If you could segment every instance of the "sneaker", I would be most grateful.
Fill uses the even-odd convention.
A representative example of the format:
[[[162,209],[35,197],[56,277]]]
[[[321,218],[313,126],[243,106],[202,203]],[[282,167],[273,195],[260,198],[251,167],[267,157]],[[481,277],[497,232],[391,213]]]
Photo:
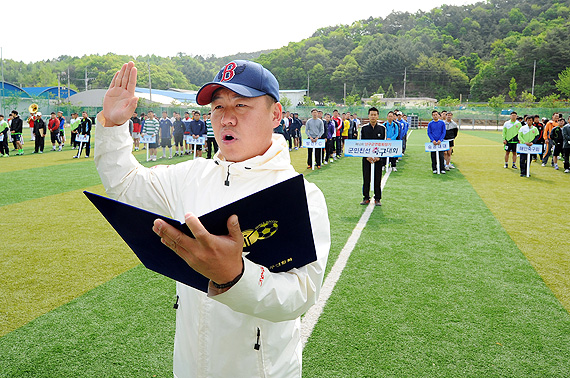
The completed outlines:
[[[375,206],[381,206],[381,200],[375,200]]]
[[[329,163],[326,161],[324,161],[324,165],[327,165]]]
[[[157,160],[156,157],[154,157],[151,159],[153,162]]]
[[[392,167],[391,170],[395,172],[396,170],[397,172],[397,168],[396,167]]]
[[[73,158],[78,158],[78,156],[76,155],[74,155]]]
[[[89,158],[89,155],[86,155],[85,158]]]
[[[359,204],[362,205],[366,205],[370,204],[370,199],[365,199]]]
[[[555,164],[554,167],[555,170],[559,170],[559,168],[558,164]]]
[[[174,156],[170,156],[169,158],[168,156],[168,159],[172,159],[173,157]]]
[[[317,169],[321,169],[321,166],[317,166]]]
[[[508,163],[505,163],[504,166],[504,168],[508,168]]]
[[[437,170],[433,170],[433,174],[437,174]]]
[[[311,166],[307,166],[307,169],[312,169],[312,167]]]
[[[446,172],[447,171],[443,170],[439,173],[444,174],[446,174]]]
[[[60,146],[58,150],[58,151],[62,151],[62,146]]]
[[[541,166],[544,167],[547,165],[544,163],[542,163]]]
[[[449,165],[446,165],[445,167],[445,171],[449,171],[450,169]]]
[[[455,166],[451,163],[448,165],[450,169],[455,169]]]
[[[565,168],[564,173],[570,173],[570,169],[566,169]]]
[[[517,167],[513,162],[512,167],[514,169],[519,169]]]

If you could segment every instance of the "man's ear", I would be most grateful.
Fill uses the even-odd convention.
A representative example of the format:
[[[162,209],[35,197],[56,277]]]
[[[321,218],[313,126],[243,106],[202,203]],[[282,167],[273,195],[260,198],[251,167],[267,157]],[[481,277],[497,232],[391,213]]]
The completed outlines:
[[[278,127],[282,119],[282,105],[278,102],[277,102],[272,105],[271,112],[273,127],[274,128]]]

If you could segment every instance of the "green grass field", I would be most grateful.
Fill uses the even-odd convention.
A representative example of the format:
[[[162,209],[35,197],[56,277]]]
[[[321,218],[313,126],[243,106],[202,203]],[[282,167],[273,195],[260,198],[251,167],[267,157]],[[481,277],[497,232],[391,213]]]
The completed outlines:
[[[424,152],[425,129],[412,132],[407,153],[389,179],[383,193],[383,206],[375,209],[304,351],[304,377],[567,377],[570,370],[570,224],[561,216],[570,210],[570,175],[532,163],[531,178],[521,178],[516,170],[502,168],[503,153],[498,132],[461,131],[452,160],[458,168],[440,176],[431,174],[429,155]],[[82,190],[104,193],[91,159],[71,159],[72,151],[31,156],[28,141],[25,156],[0,159],[0,277],[0,377],[172,377],[175,287],[172,281],[145,269],[82,194]],[[361,201],[361,171],[359,158],[344,158],[317,171],[305,170],[305,150],[291,152],[294,167],[322,189],[329,207],[332,241],[327,273],[364,211]],[[144,151],[136,155],[143,161]]]

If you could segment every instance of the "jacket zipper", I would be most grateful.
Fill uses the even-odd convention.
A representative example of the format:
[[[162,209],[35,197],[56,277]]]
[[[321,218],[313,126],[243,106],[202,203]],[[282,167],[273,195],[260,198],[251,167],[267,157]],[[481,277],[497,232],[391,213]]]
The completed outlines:
[[[258,355],[258,361],[259,375],[261,378],[265,378],[266,376],[265,367],[263,357],[263,352],[261,349],[261,334],[260,329],[261,328],[257,327],[257,331],[256,342],[254,346],[254,350],[256,350]]]

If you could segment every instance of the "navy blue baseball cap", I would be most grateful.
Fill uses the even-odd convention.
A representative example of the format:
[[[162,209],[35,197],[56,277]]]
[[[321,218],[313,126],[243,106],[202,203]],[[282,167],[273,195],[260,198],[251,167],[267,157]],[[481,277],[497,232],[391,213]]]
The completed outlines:
[[[226,88],[244,97],[258,97],[267,94],[279,102],[279,85],[273,74],[268,70],[258,63],[245,60],[234,60],[224,66],[218,73],[212,82],[204,84],[198,92],[196,98],[197,105],[206,105],[211,103],[213,93],[220,88]]]

